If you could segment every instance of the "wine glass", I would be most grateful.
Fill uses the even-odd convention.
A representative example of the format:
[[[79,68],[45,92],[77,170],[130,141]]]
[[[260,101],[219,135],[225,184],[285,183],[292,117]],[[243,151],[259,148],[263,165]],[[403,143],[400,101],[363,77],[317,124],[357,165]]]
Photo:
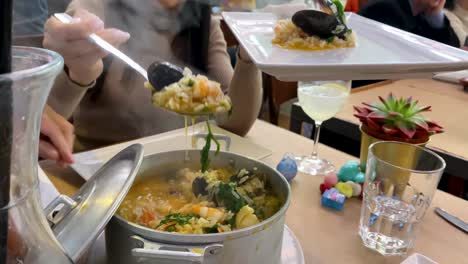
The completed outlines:
[[[332,172],[336,169],[333,164],[327,160],[323,159],[318,156],[318,145],[320,130],[322,123],[336,115],[342,108],[350,92],[351,86],[351,81],[345,81],[338,80],[334,81],[307,81],[298,83],[298,95],[299,103],[305,113],[315,121],[314,141],[314,145],[312,154],[301,158],[298,161],[298,171],[311,175],[324,175]]]

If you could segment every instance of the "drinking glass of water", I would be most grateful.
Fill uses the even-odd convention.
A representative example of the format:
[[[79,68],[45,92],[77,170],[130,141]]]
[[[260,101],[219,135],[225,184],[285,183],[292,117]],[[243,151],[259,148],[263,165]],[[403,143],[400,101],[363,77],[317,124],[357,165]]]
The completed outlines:
[[[385,255],[404,255],[411,248],[415,239],[415,232],[429,206],[445,167],[445,161],[437,154],[425,148],[410,144],[398,142],[386,142],[376,142],[370,146],[366,170],[366,179],[364,186],[363,200],[361,211],[359,233],[365,246]]]
[[[306,82],[298,82],[298,95],[299,103],[306,114],[315,121],[315,129],[314,146],[312,154],[298,159],[298,171],[311,175],[324,175],[332,172],[336,169],[333,164],[327,160],[319,157],[318,152],[318,146],[321,124],[334,116],[341,110],[349,95],[351,87],[351,81],[308,81]]]

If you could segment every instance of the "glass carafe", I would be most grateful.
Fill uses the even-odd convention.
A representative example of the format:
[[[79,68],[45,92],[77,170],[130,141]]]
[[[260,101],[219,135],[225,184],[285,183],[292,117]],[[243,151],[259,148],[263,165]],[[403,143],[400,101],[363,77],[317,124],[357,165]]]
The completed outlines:
[[[13,47],[12,56],[13,73],[0,75],[0,143],[0,174],[0,178],[7,179],[5,175],[10,174],[10,187],[8,188],[8,181],[3,181],[0,187],[0,196],[9,199],[8,203],[0,209],[0,235],[7,236],[0,240],[0,263],[53,263],[71,263],[53,234],[41,207],[37,172],[38,162],[38,146],[42,113],[48,95],[55,78],[63,66],[63,59],[56,53],[40,49],[25,47]]]

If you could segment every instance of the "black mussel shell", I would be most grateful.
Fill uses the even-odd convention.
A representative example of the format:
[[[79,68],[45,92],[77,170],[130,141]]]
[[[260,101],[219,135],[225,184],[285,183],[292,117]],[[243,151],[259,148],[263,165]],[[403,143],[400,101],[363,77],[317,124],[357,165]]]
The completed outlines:
[[[147,72],[149,81],[156,91],[160,91],[165,87],[169,85],[179,81],[183,76],[183,70],[179,67],[175,65],[168,62],[162,61],[156,61],[149,66]]]
[[[208,195],[208,190],[207,192],[206,187],[209,185],[204,177],[196,177],[192,183],[192,192],[193,192],[195,196],[203,196]]]
[[[295,13],[292,18],[292,22],[298,27],[303,30],[306,34],[319,36],[321,38],[328,38],[334,36],[333,31],[339,23],[336,17],[332,15],[320,11],[314,10],[302,10]]]

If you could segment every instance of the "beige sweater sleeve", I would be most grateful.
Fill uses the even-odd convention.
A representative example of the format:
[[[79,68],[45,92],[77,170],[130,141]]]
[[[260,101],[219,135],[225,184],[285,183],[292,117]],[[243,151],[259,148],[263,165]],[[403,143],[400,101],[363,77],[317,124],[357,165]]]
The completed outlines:
[[[208,53],[208,71],[209,75],[214,77],[221,83],[223,87],[229,87],[228,94],[232,100],[233,108],[232,115],[224,120],[218,120],[218,123],[224,128],[239,135],[244,136],[251,128],[258,116],[261,107],[262,97],[262,92],[261,73],[252,62],[244,60],[238,57],[236,66],[233,71],[227,51],[226,43],[218,20],[213,17],[210,32],[210,43]]]
[[[58,113],[66,118],[70,118],[89,88],[94,87],[95,83],[94,82],[88,86],[80,86],[71,81],[64,71],[57,77],[48,99],[48,104]],[[67,8],[67,13],[72,14],[79,8],[85,9],[103,19],[104,18],[103,1],[83,0],[73,0]]]
[[[95,83],[94,82],[88,86],[80,86],[71,81],[65,72],[62,72],[56,79],[52,89],[49,95],[47,103],[58,113],[67,119],[71,117],[73,113],[78,106],[88,89],[94,87]]]
[[[463,24],[461,20],[452,12],[448,10],[444,10],[446,16],[449,21],[452,28],[456,34],[459,39],[460,45],[460,47],[463,47],[465,42],[465,38],[466,38],[468,32],[465,32],[463,28]]]

